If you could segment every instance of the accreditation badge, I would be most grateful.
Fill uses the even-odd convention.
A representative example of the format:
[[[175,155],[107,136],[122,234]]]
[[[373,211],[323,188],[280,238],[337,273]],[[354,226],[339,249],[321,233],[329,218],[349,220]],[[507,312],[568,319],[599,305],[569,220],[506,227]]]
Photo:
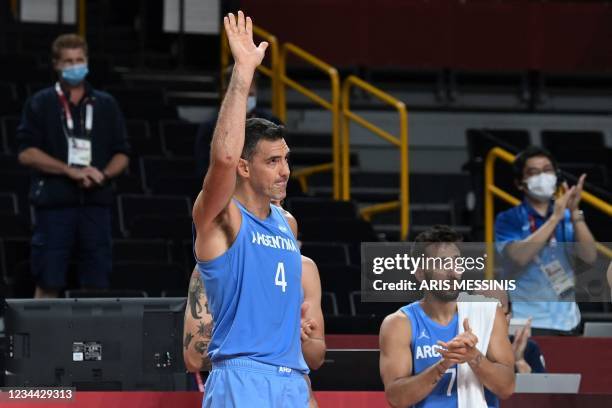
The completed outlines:
[[[80,138],[68,138],[68,164],[72,166],[90,166],[92,159],[92,145],[91,140]]]
[[[547,278],[556,294],[560,297],[568,291],[573,289],[575,285],[574,279],[563,267],[559,260],[554,260],[541,266],[541,270]]]

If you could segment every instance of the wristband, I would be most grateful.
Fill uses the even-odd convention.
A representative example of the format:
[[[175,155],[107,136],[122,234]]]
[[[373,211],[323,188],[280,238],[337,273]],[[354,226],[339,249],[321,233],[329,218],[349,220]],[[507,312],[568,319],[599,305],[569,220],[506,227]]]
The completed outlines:
[[[581,210],[576,210],[572,212],[571,217],[571,221],[574,223],[583,222],[585,221],[584,212]]]

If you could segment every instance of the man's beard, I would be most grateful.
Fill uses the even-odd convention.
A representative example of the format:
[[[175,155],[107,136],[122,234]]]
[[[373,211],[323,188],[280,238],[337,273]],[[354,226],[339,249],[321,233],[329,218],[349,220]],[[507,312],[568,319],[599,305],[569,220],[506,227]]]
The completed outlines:
[[[443,302],[449,302],[456,301],[460,293],[460,290],[432,290],[428,292],[437,299]],[[448,281],[453,288],[454,286],[454,282],[458,282],[458,279],[450,279]]]

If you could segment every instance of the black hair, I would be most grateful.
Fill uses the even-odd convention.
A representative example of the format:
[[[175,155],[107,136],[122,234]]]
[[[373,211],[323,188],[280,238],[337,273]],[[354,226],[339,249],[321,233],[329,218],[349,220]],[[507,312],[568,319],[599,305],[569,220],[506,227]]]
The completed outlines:
[[[552,154],[546,149],[541,147],[535,146],[530,146],[518,153],[512,165],[515,179],[520,182],[523,178],[523,171],[525,167],[527,160],[533,157],[542,156],[548,158],[552,164],[554,169],[557,174],[558,170],[558,166],[557,162]]]
[[[272,122],[262,118],[251,118],[246,120],[245,141],[241,156],[244,160],[250,160],[252,157],[260,140],[276,141],[285,138],[285,128],[281,125],[277,125]]]
[[[435,225],[429,229],[418,234],[415,239],[412,248],[412,256],[417,257],[424,253],[426,248],[432,244],[439,243],[457,243],[463,241],[463,236],[447,225]]]

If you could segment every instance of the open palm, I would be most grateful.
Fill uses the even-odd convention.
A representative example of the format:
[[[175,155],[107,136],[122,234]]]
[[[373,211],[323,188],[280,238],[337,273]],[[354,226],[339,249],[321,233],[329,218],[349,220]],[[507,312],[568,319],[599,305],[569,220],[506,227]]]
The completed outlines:
[[[247,66],[254,68],[261,64],[268,46],[268,42],[263,42],[257,47],[253,41],[253,34],[252,21],[250,17],[245,17],[243,11],[238,11],[238,15],[237,19],[231,12],[224,19],[224,25],[232,54],[236,64]]]

